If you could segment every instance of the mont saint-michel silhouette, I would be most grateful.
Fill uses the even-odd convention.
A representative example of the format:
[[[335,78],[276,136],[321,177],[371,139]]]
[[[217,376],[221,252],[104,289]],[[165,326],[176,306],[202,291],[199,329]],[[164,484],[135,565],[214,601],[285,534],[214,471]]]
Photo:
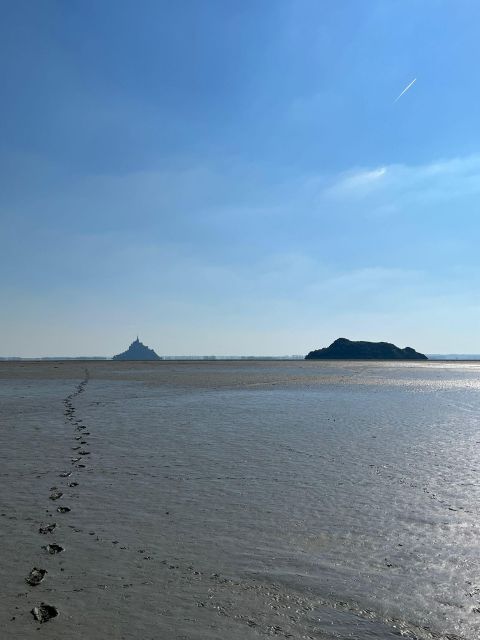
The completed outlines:
[[[127,350],[112,357],[113,360],[148,361],[157,360],[162,360],[162,358],[156,354],[154,350],[149,348],[141,342],[139,340],[138,335],[134,343],[133,341]]]

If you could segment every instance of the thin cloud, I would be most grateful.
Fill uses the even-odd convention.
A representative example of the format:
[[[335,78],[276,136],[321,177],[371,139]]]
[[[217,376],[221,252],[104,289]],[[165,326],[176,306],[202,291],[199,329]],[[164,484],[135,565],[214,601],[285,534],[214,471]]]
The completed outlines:
[[[387,174],[387,167],[380,167],[372,170],[360,171],[352,171],[344,174],[328,188],[324,190],[324,195],[339,196],[344,196],[364,194],[377,187],[377,186]]]
[[[322,191],[322,196],[339,200],[363,200],[369,198],[384,199],[383,205],[391,207],[398,201],[435,202],[446,202],[456,198],[480,195],[480,153],[469,156],[441,160],[421,165],[409,165],[393,164],[373,169],[365,169],[343,173],[333,177],[333,182]]]

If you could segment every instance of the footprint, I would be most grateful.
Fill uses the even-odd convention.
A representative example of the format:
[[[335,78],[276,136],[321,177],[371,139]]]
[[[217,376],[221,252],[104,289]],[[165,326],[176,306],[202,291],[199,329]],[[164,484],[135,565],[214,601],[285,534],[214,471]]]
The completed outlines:
[[[32,586],[37,586],[44,578],[47,572],[47,571],[43,569],[39,569],[34,567],[30,572],[25,581]]]
[[[79,483],[77,482],[71,482],[70,484],[69,482],[69,487],[74,487],[78,486]]]
[[[87,455],[90,455],[90,452],[88,451],[82,450],[78,452],[79,455],[83,456]]]
[[[62,491],[56,490],[52,492],[52,494],[48,497],[52,500],[56,500],[62,497],[63,495]]]
[[[42,549],[46,550],[48,553],[52,555],[60,553],[64,551],[64,547],[55,543],[51,543],[53,544],[48,544],[44,546],[42,546]]]
[[[78,462],[81,459],[77,457],[75,458],[71,458],[72,463]]]
[[[71,508],[63,506],[57,508],[57,512],[62,513],[67,513],[71,511]]]
[[[39,606],[34,607],[31,611],[32,614],[37,621],[41,623],[44,623],[55,617],[57,617],[59,613],[57,607],[43,603]]]
[[[44,526],[39,528],[39,533],[44,534],[51,533],[56,527],[57,526],[56,523],[52,523],[52,524]]]
[[[70,476],[72,474],[71,470],[70,472],[66,472],[59,474],[59,477],[65,478]]]

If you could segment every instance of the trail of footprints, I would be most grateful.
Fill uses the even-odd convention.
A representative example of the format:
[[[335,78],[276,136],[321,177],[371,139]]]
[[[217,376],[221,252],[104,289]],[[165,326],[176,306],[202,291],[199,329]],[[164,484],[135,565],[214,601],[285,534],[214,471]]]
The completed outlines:
[[[76,388],[74,392],[67,396],[64,400],[66,422],[72,425],[76,434],[74,439],[80,443],[73,448],[80,457],[73,456],[70,461],[74,466],[74,471],[63,472],[58,476],[63,480],[67,480],[67,487],[76,487],[80,483],[69,480],[74,472],[80,472],[85,468],[84,457],[91,453],[83,448],[89,444],[84,438],[89,434],[81,420],[77,420],[75,416],[74,398],[84,392],[89,380],[89,372],[85,369],[85,377]],[[59,612],[56,606],[42,602],[30,611],[37,622],[43,623],[58,616]],[[47,569],[33,567],[25,580],[30,587],[36,587],[42,583],[48,574]],[[53,542],[41,546],[45,553],[51,555],[56,555],[64,552],[64,546]],[[57,532],[57,523],[53,523],[40,525],[38,531],[40,535],[49,535]],[[51,486],[49,498],[53,503],[65,497],[65,492],[56,486]],[[55,509],[61,515],[71,511],[70,507],[62,504]]]
[[[250,627],[256,627],[259,633],[270,636],[274,635],[289,638],[293,636],[278,625],[273,626],[260,620],[256,621],[247,616],[239,615],[232,606],[231,598],[222,598],[224,588],[231,589],[253,590],[265,591],[264,596],[273,598],[270,606],[277,610],[279,596],[259,584],[247,586],[229,579],[223,578],[217,573],[205,575],[189,564],[184,564],[180,559],[175,559],[175,565],[163,559],[159,564],[179,581],[203,581],[206,577],[209,585],[204,599],[197,602],[196,606],[202,608],[210,608],[222,617],[227,616]],[[68,489],[80,486],[76,478],[86,467],[85,461],[90,454],[86,438],[90,435],[82,421],[76,418],[73,400],[84,391],[89,379],[89,373],[86,369],[85,377],[72,393],[64,399],[66,422],[71,424],[74,430],[74,453],[70,461],[73,466],[73,470],[64,471],[58,476],[65,485],[65,491],[56,486],[51,486],[49,498],[55,505],[57,501],[63,501],[68,494]],[[30,610],[34,619],[41,624],[57,617],[59,613],[57,606],[43,601]],[[38,589],[41,584],[48,579],[48,570],[34,566],[24,580],[32,588]],[[55,536],[61,528],[55,522],[39,525],[38,532],[41,536]],[[52,541],[42,545],[43,553],[54,556],[62,553],[66,550],[61,544]],[[72,510],[63,503],[56,507],[57,514],[66,514]],[[144,561],[153,559],[145,549],[136,549]],[[117,540],[110,542],[120,550],[130,549],[128,545],[123,545]],[[73,590],[80,591],[91,588],[106,588],[106,585],[93,585]],[[134,583],[120,583],[120,588],[127,589],[134,587]],[[67,525],[78,532],[83,531],[71,525]],[[89,535],[97,535],[92,531],[88,531]],[[140,584],[152,584],[149,580]],[[97,536],[98,541],[107,542]],[[290,609],[290,603],[284,607]],[[168,510],[165,515],[169,515]]]

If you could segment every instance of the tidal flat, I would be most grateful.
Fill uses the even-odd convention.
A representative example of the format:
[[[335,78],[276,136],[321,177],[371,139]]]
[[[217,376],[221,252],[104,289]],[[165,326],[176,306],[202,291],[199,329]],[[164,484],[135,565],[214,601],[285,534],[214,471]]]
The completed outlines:
[[[239,640],[272,637],[302,639],[476,639],[480,637],[480,362],[186,361],[135,362],[23,361],[0,363],[0,638],[124,640]]]

